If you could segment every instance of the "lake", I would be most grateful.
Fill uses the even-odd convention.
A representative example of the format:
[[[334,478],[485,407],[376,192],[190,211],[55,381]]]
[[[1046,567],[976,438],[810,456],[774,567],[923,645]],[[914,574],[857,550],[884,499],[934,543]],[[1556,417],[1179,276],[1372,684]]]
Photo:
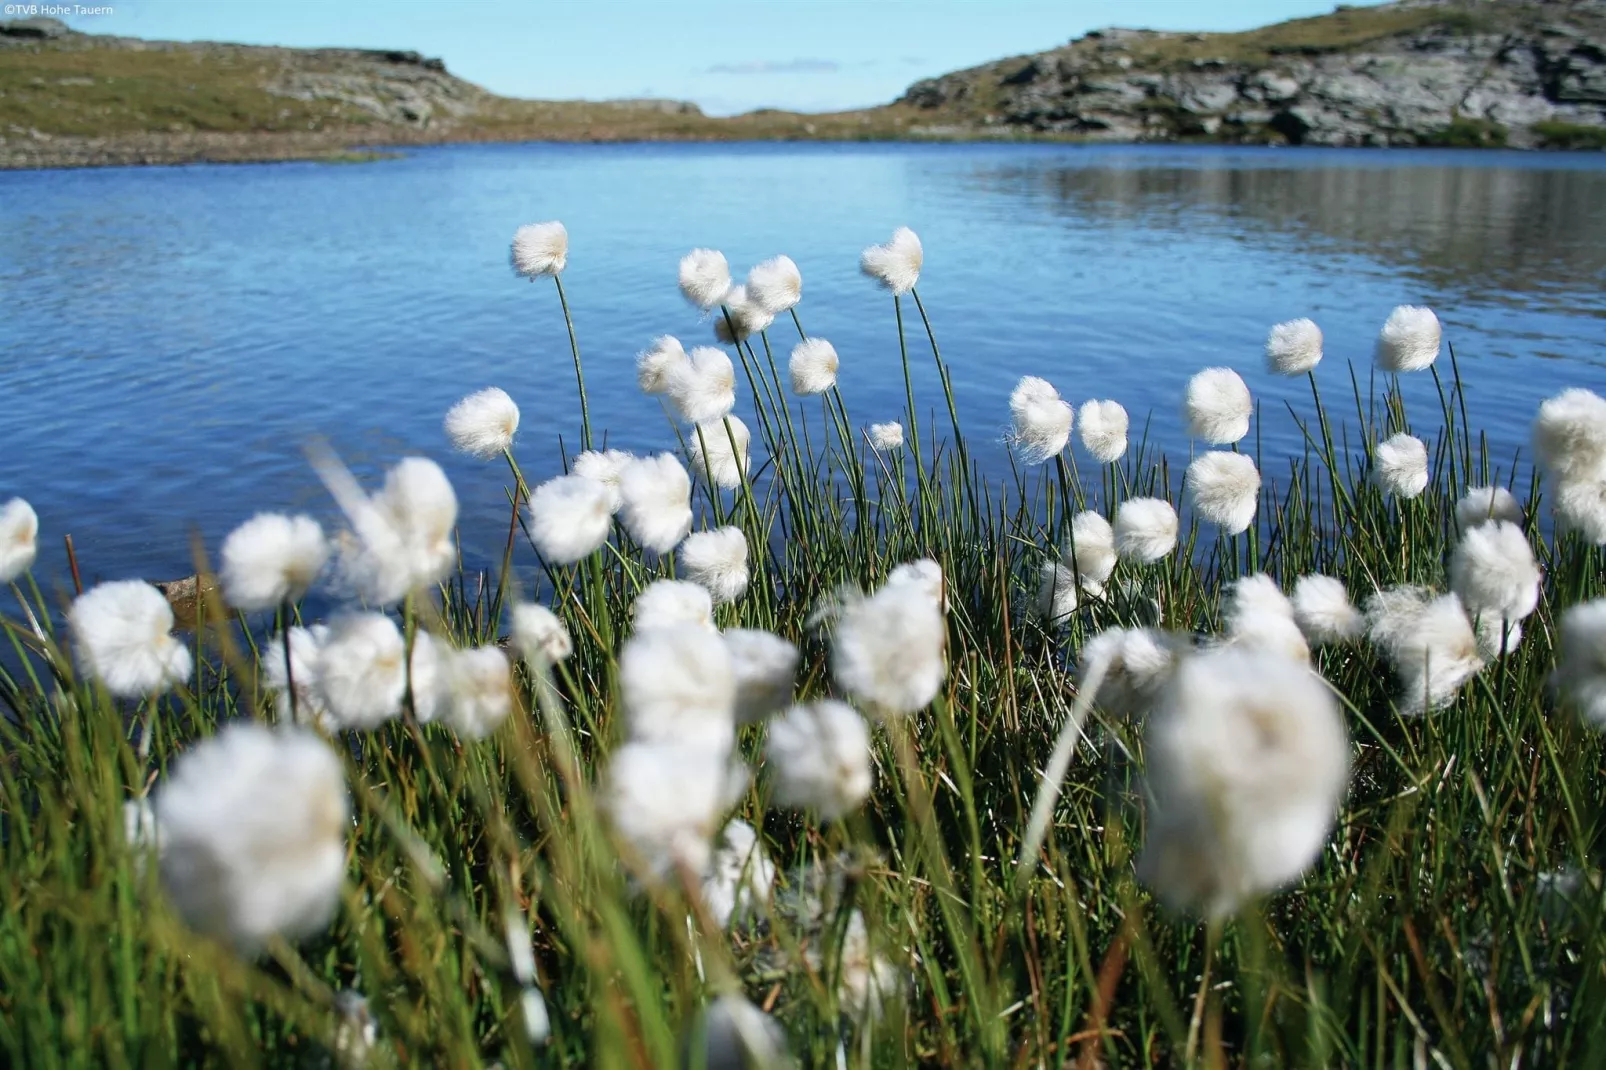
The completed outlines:
[[[594,428],[624,449],[668,449],[674,441],[657,402],[636,392],[633,359],[659,333],[709,343],[711,327],[676,291],[677,259],[696,245],[722,249],[736,271],[781,252],[804,274],[803,326],[837,344],[846,403],[855,424],[898,418],[904,395],[890,298],[857,272],[858,252],[904,224],[920,232],[927,255],[919,289],[951,366],[960,415],[981,462],[1003,472],[1008,393],[1021,374],[1045,375],[1072,401],[1114,397],[1185,458],[1177,408],[1188,376],[1210,364],[1238,368],[1261,403],[1265,464],[1299,446],[1284,401],[1309,410],[1308,384],[1267,375],[1260,351],[1270,324],[1308,314],[1325,329],[1327,357],[1317,374],[1336,410],[1351,398],[1346,360],[1367,377],[1373,337],[1393,305],[1420,302],[1437,309],[1460,362],[1473,422],[1488,432],[1498,459],[1523,446],[1536,405],[1566,385],[1606,385],[1606,156],[1490,152],[959,145],[531,145],[436,147],[365,165],[290,164],[0,173],[0,499],[23,494],[42,516],[41,580],[64,576],[61,535],[72,533],[87,580],[188,574],[192,531],[211,546],[258,509],[330,511],[302,447],[322,435],[363,475],[413,451],[440,459],[458,487],[469,552],[494,554],[506,527],[505,467],[449,454],[440,419],[459,396],[490,384],[504,387],[523,408],[517,451],[532,483],[559,470],[558,436],[577,449],[578,410],[565,326],[551,282],[527,283],[511,275],[506,248],[518,224],[560,218],[572,236],[566,285],[583,353]],[[910,341],[923,413],[944,405],[916,315]],[[1407,383],[1413,412],[1429,430],[1438,407],[1429,376]],[[785,355],[796,336],[784,321],[771,332]]]

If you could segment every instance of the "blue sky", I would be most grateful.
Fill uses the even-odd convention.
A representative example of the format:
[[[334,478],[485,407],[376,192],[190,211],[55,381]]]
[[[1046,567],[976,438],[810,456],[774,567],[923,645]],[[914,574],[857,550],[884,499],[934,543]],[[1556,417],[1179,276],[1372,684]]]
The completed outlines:
[[[1235,30],[1332,11],[1333,0],[444,0],[93,0],[111,14],[66,19],[79,30],[158,39],[223,40],[264,44],[412,49],[445,59],[451,71],[503,95],[553,99],[653,96],[695,101],[714,115],[768,106],[815,112],[889,102],[917,79],[1003,57],[1053,47],[1094,28],[1113,25],[1166,29]]]

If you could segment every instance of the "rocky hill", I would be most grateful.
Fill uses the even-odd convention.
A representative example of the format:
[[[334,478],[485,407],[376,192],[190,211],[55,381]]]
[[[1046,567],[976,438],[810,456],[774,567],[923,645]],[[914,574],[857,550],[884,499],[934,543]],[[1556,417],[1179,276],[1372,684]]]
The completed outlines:
[[[914,84],[899,102],[956,126],[1121,141],[1209,141],[1338,145],[1498,144],[1518,146],[1606,147],[1606,0],[1404,0],[1375,7],[1340,8],[1332,14],[1234,34],[1170,33],[1130,29],[1098,30],[1051,51],[1004,60]]]

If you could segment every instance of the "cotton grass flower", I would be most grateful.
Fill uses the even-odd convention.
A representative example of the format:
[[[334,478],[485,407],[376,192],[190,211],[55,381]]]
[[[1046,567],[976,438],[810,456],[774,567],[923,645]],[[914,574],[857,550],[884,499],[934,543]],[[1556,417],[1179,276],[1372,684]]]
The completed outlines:
[[[727,260],[723,253],[710,249],[698,248],[691,251],[679,262],[679,286],[685,298],[698,308],[706,312],[719,306],[731,287],[731,278]]]
[[[729,629],[722,633],[730,659],[736,687],[735,713],[738,724],[756,724],[788,706],[792,699],[796,674],[800,661],[799,651],[794,644],[770,632],[754,629]]]
[[[893,422],[871,424],[868,429],[869,440],[873,449],[881,453],[885,453],[900,449],[904,443],[904,431],[900,423]]]
[[[673,549],[689,532],[693,518],[690,504],[691,482],[685,467],[671,454],[664,453],[634,460],[624,468],[620,483],[623,502],[620,512],[620,519],[630,536],[643,547],[661,554]]]
[[[1275,656],[1236,650],[1223,650],[1184,658],[1151,717],[1145,734],[1146,780],[1153,804],[1138,875],[1172,906],[1220,917],[1233,913],[1245,902],[1297,880],[1319,856],[1349,783],[1349,745],[1342,717],[1328,688],[1303,665]]]
[[[867,247],[861,254],[861,270],[895,295],[907,294],[915,287],[923,266],[923,247],[916,233],[907,227],[899,227],[887,243]]]
[[[1080,604],[1084,586],[1074,571],[1057,562],[1043,562],[1039,568],[1039,579],[1035,607],[1040,618],[1050,626],[1064,623]]]
[[[1229,643],[1237,647],[1275,655],[1302,664],[1308,664],[1310,657],[1309,646],[1297,622],[1294,607],[1269,575],[1255,574],[1238,579],[1233,585],[1226,613],[1226,625]]]
[[[659,881],[670,879],[681,868],[700,878],[708,871],[712,856],[712,840],[726,806],[729,777],[726,753],[688,742],[629,742],[612,751],[601,785],[601,804],[615,832],[633,859],[645,868],[645,876]]]
[[[1586,543],[1606,545],[1606,479],[1570,481],[1565,482],[1555,489],[1553,512],[1562,531],[1578,532]]]
[[[12,498],[0,507],[0,583],[8,583],[29,570],[37,557],[38,517],[31,505],[22,498]]]
[[[698,425],[687,439],[692,472],[705,481],[721,488],[729,489],[740,487],[750,464],[749,450],[751,435],[745,423],[737,416],[727,416],[722,419]]]
[[[841,609],[831,647],[831,668],[834,679],[843,689],[884,715],[911,714],[927,706],[935,699],[947,674],[944,653],[946,626],[941,605],[917,584],[887,584],[870,597],[849,600]]]
[[[272,729],[249,723],[234,723],[180,755],[154,801],[163,843],[159,865],[163,884],[174,906],[192,928],[253,954],[274,935],[296,940],[322,931],[334,915],[346,866],[345,840],[351,821],[342,765],[332,749],[305,729]]]
[[[1570,703],[1595,729],[1606,729],[1606,597],[1570,607],[1561,615],[1559,625],[1559,652],[1553,682],[1564,700]]]
[[[860,1028],[878,1021],[887,1013],[888,1006],[903,997],[905,985],[901,971],[883,955],[877,952],[872,942],[862,913],[856,910],[850,916],[838,958],[838,1004],[845,1015]],[[811,949],[809,953],[811,964],[818,971],[824,966],[818,952]]]
[[[233,531],[222,544],[220,579],[227,604],[247,612],[270,609],[301,599],[327,563],[330,551],[319,523],[308,517],[262,512]]]
[[[1076,420],[1082,445],[1100,463],[1108,464],[1118,461],[1125,453],[1128,447],[1129,416],[1124,407],[1114,400],[1089,400],[1081,406]]]
[[[690,627],[714,631],[713,602],[709,591],[697,583],[679,580],[659,579],[647,585],[636,598],[632,606],[632,617],[637,631],[654,628],[679,628]]]
[[[511,247],[511,261],[514,271],[521,276],[533,279],[543,276],[557,276],[566,268],[569,236],[562,222],[552,221],[521,226],[516,230]]]
[[[678,563],[689,580],[707,589],[716,603],[729,603],[740,597],[747,588],[749,580],[747,539],[741,528],[726,526],[714,530],[690,534],[681,545],[678,554]]]
[[[339,727],[324,705],[319,683],[322,647],[330,632],[328,625],[316,624],[309,628],[297,626],[288,629],[294,696],[294,705],[292,709],[291,681],[286,674],[284,635],[274,638],[263,645],[260,664],[266,686],[276,692],[275,709],[280,722],[288,722],[293,718],[303,724],[316,724],[331,732]]]
[[[1085,643],[1078,657],[1078,687],[1087,687],[1096,673],[1100,678],[1095,698],[1099,706],[1114,717],[1134,720],[1147,716],[1176,670],[1182,652],[1179,643],[1170,636],[1150,628],[1110,628]]]
[[[1109,580],[1117,561],[1114,529],[1103,516],[1093,510],[1086,510],[1073,516],[1070,529],[1060,550],[1060,562],[1078,575],[1086,588],[1100,588]]]
[[[664,395],[668,393],[673,382],[675,374],[687,364],[688,356],[678,339],[667,335],[656,338],[650,347],[638,355],[636,365],[638,386],[647,395]]]
[[[947,613],[948,601],[945,577],[940,563],[930,557],[896,565],[888,574],[885,586],[910,585],[934,602],[942,612]]]
[[[1261,477],[1252,458],[1245,454],[1216,450],[1202,453],[1191,462],[1186,470],[1185,484],[1195,510],[1205,520],[1222,528],[1225,533],[1235,535],[1245,531],[1254,520],[1261,486]]]
[[[1376,593],[1367,603],[1368,634],[1402,681],[1401,710],[1410,715],[1447,706],[1465,683],[1483,668],[1479,639],[1458,596],[1454,594],[1439,596],[1417,587],[1398,587]]]
[[[1503,521],[1521,525],[1523,518],[1522,509],[1510,491],[1503,487],[1491,486],[1470,487],[1457,502],[1455,508],[1458,527],[1464,531],[1490,521]]]
[[[1201,370],[1190,379],[1186,392],[1184,415],[1190,435],[1214,445],[1227,445],[1238,442],[1247,434],[1254,405],[1250,393],[1240,376],[1232,369],[1217,367]]]
[[[773,1018],[739,995],[723,995],[712,1001],[688,1035],[683,1046],[685,1057],[680,1065],[717,1070],[787,1070],[794,1065],[788,1055],[785,1031]]]
[[[551,665],[567,659],[573,652],[573,643],[567,628],[559,617],[545,606],[531,603],[519,603],[514,606],[512,613],[512,634],[514,646],[526,662],[535,665]]]
[[[1296,583],[1291,600],[1295,619],[1310,647],[1352,643],[1366,633],[1366,619],[1351,602],[1342,583],[1335,578],[1318,574],[1302,576]]]
[[[780,254],[751,268],[745,282],[748,300],[772,317],[792,309],[800,302],[803,284],[800,271],[791,258]]]
[[[1010,439],[1024,465],[1041,464],[1059,454],[1067,445],[1076,412],[1047,380],[1033,376],[1022,377],[1012,392],[1010,399],[1012,422]]]
[[[1539,461],[1552,477],[1561,482],[1597,482],[1606,480],[1606,400],[1591,391],[1579,388],[1570,388],[1542,403],[1533,426],[1533,439]]]
[[[171,607],[163,593],[145,582],[130,580],[103,583],[78,596],[68,611],[67,619],[80,665],[117,697],[134,699],[161,693],[190,679],[193,658],[185,645],[170,634],[175,624]]]
[[[700,627],[656,627],[640,630],[624,643],[619,659],[620,693],[628,738],[637,742],[693,744],[726,754],[734,744],[736,682],[729,651],[718,632]]]
[[[357,729],[372,729],[400,714],[407,684],[405,639],[393,620],[381,613],[344,614],[332,621],[318,658],[318,685],[324,706],[338,726]]]
[[[735,371],[730,357],[721,350],[711,347],[696,347],[688,355],[686,361],[672,366],[667,374],[667,394],[672,405],[682,420],[694,424],[716,422],[731,412],[735,399]]]
[[[456,564],[456,549],[453,537],[458,507],[454,489],[439,466],[426,458],[410,456],[388,470],[382,490],[371,497],[364,494],[349,473],[333,457],[318,462],[320,474],[352,524],[356,539],[342,547],[342,572],[367,602],[384,606],[401,600],[406,594],[439,583]]]
[[[553,565],[571,564],[587,557],[606,543],[611,532],[615,500],[621,492],[598,480],[572,474],[556,477],[538,486],[531,492],[528,505],[531,539],[544,560]]]
[[[702,883],[702,900],[710,915],[721,928],[728,928],[734,922],[741,921],[766,905],[778,871],[761,844],[753,827],[740,819],[731,819],[720,833],[718,845],[713,854],[708,875]]]
[[[1402,305],[1393,310],[1381,330],[1376,343],[1375,356],[1378,367],[1387,372],[1406,372],[1424,370],[1433,364],[1439,353],[1442,335],[1440,322],[1432,310],[1425,307]]]
[[[1274,373],[1292,376],[1310,372],[1319,364],[1323,355],[1323,336],[1319,326],[1307,317],[1276,324],[1270,329],[1265,346],[1267,368]]]
[[[824,700],[811,704],[793,706],[784,716],[770,722],[765,747],[766,768],[771,772],[773,786],[772,801],[777,806],[814,810],[822,820],[836,820],[860,806],[869,795],[873,784],[869,731],[864,719],[847,704],[832,700]]]
[[[825,393],[836,385],[839,366],[839,358],[834,346],[824,339],[814,338],[802,341],[791,351],[789,367],[793,392],[801,396],[811,396]]]
[[[519,423],[520,414],[517,405],[505,391],[491,387],[466,396],[446,413],[444,428],[455,449],[483,460],[493,458],[510,448]]]
[[[607,488],[610,513],[616,513],[622,504],[620,485],[623,470],[635,457],[628,452],[615,449],[585,451],[575,457],[570,467],[570,474],[594,480]]]
[[[1378,444],[1375,449],[1373,479],[1388,494],[1404,499],[1414,499],[1423,493],[1429,483],[1428,462],[1426,447],[1420,440],[1406,433],[1398,433]]]
[[[1178,519],[1174,508],[1166,500],[1151,498],[1131,498],[1119,505],[1113,529],[1115,548],[1120,557],[1146,563],[1156,562],[1171,552],[1176,546],[1178,531]]]
[[[505,721],[514,706],[513,686],[510,662],[501,649],[494,645],[447,652],[444,657],[444,684],[447,701],[444,721],[463,739],[477,740],[487,737]]]
[[[746,285],[734,285],[723,300],[723,313],[714,319],[714,333],[717,341],[732,344],[745,340],[752,335],[766,331],[773,322],[774,315],[753,300]]]
[[[1504,521],[1492,521],[1469,529],[1455,548],[1450,565],[1450,585],[1470,614],[1476,617],[1487,615],[1497,620],[1518,621],[1532,613],[1538,604],[1541,574],[1532,549],[1520,526]]]

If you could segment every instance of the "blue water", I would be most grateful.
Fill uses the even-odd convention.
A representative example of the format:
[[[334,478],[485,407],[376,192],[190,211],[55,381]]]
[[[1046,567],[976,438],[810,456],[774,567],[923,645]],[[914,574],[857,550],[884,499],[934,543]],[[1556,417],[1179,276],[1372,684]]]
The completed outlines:
[[[440,459],[458,486],[470,554],[494,553],[507,528],[504,469],[449,454],[439,422],[460,395],[490,384],[509,390],[524,410],[517,450],[532,480],[558,470],[559,440],[576,449],[578,412],[565,327],[551,283],[518,281],[507,268],[507,243],[519,223],[560,218],[572,234],[567,286],[586,366],[594,426],[625,449],[664,449],[674,442],[657,403],[636,393],[632,358],[660,332],[703,344],[711,329],[675,290],[676,261],[694,245],[721,248],[737,270],[779,252],[792,256],[804,275],[803,325],[837,344],[849,413],[857,424],[897,418],[904,397],[891,300],[857,272],[858,251],[906,223],[922,234],[927,257],[919,288],[952,369],[960,413],[982,462],[1001,470],[1008,391],[1023,373],[1048,376],[1068,398],[1116,397],[1164,443],[1186,452],[1175,413],[1184,383],[1201,366],[1237,367],[1263,405],[1259,447],[1270,459],[1299,445],[1283,400],[1308,407],[1308,385],[1264,373],[1259,349],[1272,322],[1309,314],[1326,330],[1328,356],[1318,374],[1333,400],[1349,398],[1348,359],[1368,375],[1372,338],[1394,304],[1426,303],[1438,310],[1462,365],[1472,417],[1504,457],[1521,444],[1538,401],[1566,385],[1606,386],[1606,158],[1599,155],[1134,147],[966,146],[523,146],[438,147],[363,166],[298,164],[0,173],[0,499],[21,493],[40,511],[47,550],[41,575],[60,576],[60,535],[72,533],[87,579],[188,574],[192,532],[212,545],[257,509],[329,509],[302,453],[309,436],[323,435],[363,473],[416,450]],[[910,340],[922,410],[943,407],[917,316]],[[1418,375],[1408,392],[1425,424],[1436,409],[1431,380]],[[772,333],[783,354],[794,338],[784,321]]]

